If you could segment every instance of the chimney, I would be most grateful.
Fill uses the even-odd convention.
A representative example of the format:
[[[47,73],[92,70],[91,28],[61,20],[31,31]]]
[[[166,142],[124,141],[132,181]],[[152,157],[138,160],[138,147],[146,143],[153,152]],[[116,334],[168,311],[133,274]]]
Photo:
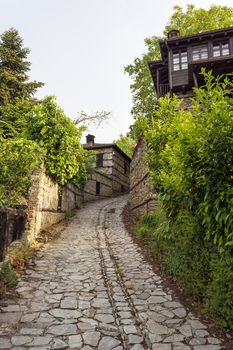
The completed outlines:
[[[90,134],[89,133],[86,137],[86,144],[89,144],[87,145],[93,146],[94,144],[95,136]]]
[[[174,29],[170,31],[169,31],[167,35],[168,37],[168,39],[176,39],[180,37],[180,31],[175,29]]]

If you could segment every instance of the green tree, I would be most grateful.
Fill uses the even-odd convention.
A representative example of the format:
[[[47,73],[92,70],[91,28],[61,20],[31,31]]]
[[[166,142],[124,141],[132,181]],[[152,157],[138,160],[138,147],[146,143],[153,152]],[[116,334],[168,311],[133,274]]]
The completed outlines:
[[[127,135],[120,134],[119,138],[116,140],[114,140],[114,143],[126,154],[130,157],[132,157],[133,152],[135,145],[135,141],[131,135],[130,133],[125,134]]]
[[[16,29],[11,28],[3,33],[0,37],[0,105],[5,105],[9,103],[14,103],[16,98],[23,99],[31,99],[38,88],[42,86],[43,83],[34,81],[32,82],[29,81],[29,77],[27,73],[29,72],[31,63],[27,61],[27,57],[30,51],[29,49],[23,47],[23,40]]]
[[[125,67],[125,70],[129,75],[132,80],[132,84],[130,86],[133,98],[133,106],[131,112],[134,118],[140,117],[150,117],[155,115],[155,93],[148,65],[148,61],[160,59],[160,53],[158,41],[159,37],[154,35],[153,37],[144,39],[147,50],[141,57],[135,58],[134,62]],[[174,28],[180,30],[182,36],[220,28],[232,26],[233,24],[233,9],[225,6],[213,5],[207,10],[201,8],[197,9],[194,5],[188,5],[186,12],[179,6],[174,6],[174,11],[167,26],[166,26],[163,34],[163,38],[166,38],[168,31]]]
[[[28,123],[28,119],[32,112],[35,102],[31,100],[21,100],[16,98],[13,104],[9,103],[10,104],[0,106],[0,135],[4,138],[12,138],[25,137],[25,132],[27,131]]]

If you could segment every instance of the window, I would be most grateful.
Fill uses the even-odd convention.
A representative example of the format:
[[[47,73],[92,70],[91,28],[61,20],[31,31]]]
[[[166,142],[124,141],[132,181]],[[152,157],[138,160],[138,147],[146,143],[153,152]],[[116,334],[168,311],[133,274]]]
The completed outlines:
[[[96,184],[96,195],[100,195],[100,182],[97,181]]]
[[[213,57],[216,57],[225,56],[229,55],[230,51],[229,53],[229,43],[227,42],[223,42],[221,43],[214,43],[213,46]]]
[[[207,45],[202,45],[204,46],[197,46],[192,48],[192,60],[195,61],[199,60],[208,59],[208,49]]]
[[[103,153],[99,153],[98,155],[97,153],[96,160],[96,166],[99,167],[103,167]]]
[[[180,52],[173,53],[173,71],[176,71],[188,69],[188,62],[187,51],[178,51]]]
[[[121,185],[121,191],[123,194],[125,190],[124,185]]]

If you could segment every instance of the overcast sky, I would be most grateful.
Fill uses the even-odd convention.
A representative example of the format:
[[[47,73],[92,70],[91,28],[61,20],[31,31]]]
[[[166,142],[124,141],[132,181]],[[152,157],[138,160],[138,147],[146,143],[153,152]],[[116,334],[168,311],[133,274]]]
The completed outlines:
[[[212,4],[233,6],[232,0],[208,1],[160,0],[0,0],[0,33],[12,27],[18,29],[21,36],[24,40],[24,46],[30,48],[31,52],[29,58],[31,65],[31,79],[44,82],[45,85],[36,96],[56,95],[59,104],[70,118],[74,118],[78,111],[84,110],[89,113],[99,110],[112,111],[112,118],[97,130],[93,128],[88,131],[95,134],[97,142],[111,142],[121,134],[127,132],[129,126],[133,121],[130,115],[131,103],[130,80],[124,72],[124,67],[145,51],[144,38],[154,35],[161,35],[164,27],[168,21],[174,5],[180,5],[186,8],[186,4],[192,3],[199,7],[207,8]]]

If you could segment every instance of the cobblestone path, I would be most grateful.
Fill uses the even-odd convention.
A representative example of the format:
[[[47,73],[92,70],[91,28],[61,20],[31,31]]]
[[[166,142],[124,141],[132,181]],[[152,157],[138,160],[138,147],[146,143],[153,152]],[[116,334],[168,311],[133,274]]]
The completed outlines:
[[[0,349],[25,350],[79,349],[120,350],[124,349],[139,350],[145,349],[162,350],[217,350],[222,349],[219,340],[211,336],[206,326],[202,323],[189,312],[172,296],[172,292],[163,290],[161,278],[153,272],[148,263],[144,261],[139,248],[134,244],[124,228],[121,218],[121,213],[126,201],[125,196],[90,204],[78,211],[77,216],[63,233],[60,238],[38,253],[34,264],[28,267],[25,274],[20,279],[17,289],[21,296],[19,300],[11,303],[7,306],[1,308],[0,319],[1,323]]]

